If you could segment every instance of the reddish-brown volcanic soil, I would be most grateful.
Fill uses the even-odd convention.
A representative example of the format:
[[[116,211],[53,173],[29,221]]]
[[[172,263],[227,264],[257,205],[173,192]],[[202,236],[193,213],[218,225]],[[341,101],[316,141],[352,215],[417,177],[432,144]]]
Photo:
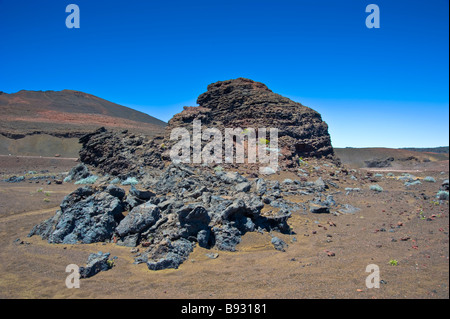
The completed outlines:
[[[86,93],[71,90],[55,91],[29,91],[23,90],[12,94],[0,93],[0,133],[8,137],[16,138],[32,134],[47,134],[55,136],[76,137],[92,132],[103,126],[112,129],[122,130],[127,129],[134,132],[150,136],[163,135],[166,123],[144,113],[116,104]]]
[[[2,120],[12,123],[16,122],[33,123],[40,123],[51,124],[56,123],[59,125],[93,126],[98,128],[103,126],[111,128],[122,129],[129,129],[144,132],[151,132],[153,136],[156,133],[160,133],[164,130],[157,126],[140,122],[103,115],[97,114],[71,113],[61,112],[47,110],[45,111],[41,111],[32,117],[28,116],[3,116]]]
[[[149,271],[145,264],[133,265],[134,259],[130,249],[112,244],[66,245],[49,244],[38,237],[27,238],[27,234],[34,225],[53,215],[64,196],[76,188],[73,184],[51,185],[24,182],[15,184],[0,183],[0,298],[380,298],[449,298],[449,212],[448,201],[437,203],[435,196],[442,180],[448,178],[448,167],[444,175],[438,171],[415,174],[419,177],[434,176],[438,183],[426,183],[406,189],[402,181],[387,177],[379,178],[377,183],[385,189],[381,194],[369,190],[370,181],[354,181],[343,175],[335,178],[341,188],[330,190],[337,202],[350,204],[361,209],[358,213],[336,216],[329,214],[294,213],[289,222],[295,234],[291,235],[273,234],[285,240],[290,245],[285,252],[276,251],[270,243],[270,234],[246,233],[236,252],[212,251],[220,253],[218,259],[210,259],[204,255],[208,250],[197,247],[186,262],[177,270]],[[90,253],[98,251],[109,252],[118,258],[114,268],[88,279],[82,279],[80,289],[68,289],[65,285],[66,274],[65,269],[68,264],[84,265]],[[50,169],[54,172],[67,171],[71,160],[55,162],[51,159],[40,159],[36,163],[7,161],[2,160],[2,175],[18,173],[31,168],[35,170]],[[379,288],[367,288],[365,282],[367,275],[366,268],[371,263],[379,266],[382,283]],[[337,168],[321,166],[320,171],[312,171],[308,180],[314,181],[319,176],[328,177]],[[272,178],[282,180],[286,178],[297,179],[296,175],[283,173]],[[360,187],[361,191],[345,195],[344,187]],[[290,200],[305,203],[309,198],[299,196]],[[389,265],[390,260],[398,260],[398,266]],[[355,172],[357,178],[366,174]],[[14,242],[18,238],[25,243]],[[328,256],[331,251],[335,256]]]
[[[395,160],[391,163],[392,167],[385,168],[388,170],[394,170],[403,171],[407,170],[430,171],[445,170],[449,162],[449,153],[433,153],[413,151],[403,149],[381,148],[335,148],[335,152],[344,164],[352,168],[361,168],[366,166],[365,160],[366,161],[377,159],[385,159],[391,157]]]
[[[38,171],[46,170],[50,173],[45,173],[47,174],[67,172],[74,166],[75,166],[78,159],[76,158],[47,157],[37,156],[8,156],[0,155],[0,173],[3,179],[5,175],[22,175],[29,171]]]

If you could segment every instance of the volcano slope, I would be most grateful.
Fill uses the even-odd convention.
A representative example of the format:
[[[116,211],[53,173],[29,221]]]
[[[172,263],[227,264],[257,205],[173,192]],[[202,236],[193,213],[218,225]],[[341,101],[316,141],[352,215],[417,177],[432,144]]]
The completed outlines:
[[[39,156],[51,156],[58,154],[64,157],[72,157],[79,152],[80,146],[77,142],[77,138],[94,131],[100,127],[104,127],[114,131],[128,130],[136,134],[140,134],[152,137],[163,134],[166,123],[146,114],[121,105],[116,104],[87,93],[72,90],[52,91],[31,91],[24,90],[10,94],[0,92],[0,155]]]
[[[195,165],[167,162],[164,154],[171,139],[149,140],[126,132],[114,133],[102,129],[82,137],[81,163],[71,170],[62,185],[72,192],[66,196],[60,195],[61,203],[56,211],[27,211],[2,217],[2,239],[7,243],[0,252],[3,261],[0,282],[4,291],[12,291],[12,295],[82,297],[184,298],[188,297],[225,298],[448,298],[448,171],[411,174],[391,173],[376,174],[368,170],[348,169],[337,161],[331,149],[324,153],[324,143],[318,143],[305,153],[303,148],[290,146],[304,143],[300,138],[291,145],[281,146],[289,150],[281,161],[283,170],[265,176],[251,166]],[[264,86],[250,80],[238,79],[209,85],[206,102],[199,98],[198,117],[205,112],[215,112],[214,105],[236,100],[228,94],[240,96],[242,102],[255,95],[273,96]],[[65,274],[63,270],[69,264],[85,265],[88,254],[100,250],[118,255],[113,268],[82,281],[83,288],[76,291],[64,287]],[[313,112],[296,105],[316,119],[304,139],[329,141],[329,133],[316,136],[310,132],[325,132],[311,128],[325,126]],[[380,269],[379,288],[366,287],[367,265],[377,265]],[[34,269],[24,275],[25,285],[16,280],[23,269]],[[280,127],[283,136],[290,137],[296,130]],[[259,125],[255,116],[252,122],[244,125]],[[168,123],[174,127],[175,120]]]

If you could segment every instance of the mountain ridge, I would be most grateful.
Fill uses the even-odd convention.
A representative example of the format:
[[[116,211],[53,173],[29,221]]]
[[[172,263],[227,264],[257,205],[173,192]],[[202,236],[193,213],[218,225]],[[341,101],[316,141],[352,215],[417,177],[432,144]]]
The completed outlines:
[[[102,126],[115,130],[121,130],[128,129],[134,132],[151,136],[162,135],[166,123],[145,113],[114,103],[91,94],[74,90],[66,89],[59,91],[43,91],[21,90],[15,93],[0,92],[0,134],[10,138],[22,138],[28,135],[41,134],[47,134],[59,137],[79,137],[95,130]]]

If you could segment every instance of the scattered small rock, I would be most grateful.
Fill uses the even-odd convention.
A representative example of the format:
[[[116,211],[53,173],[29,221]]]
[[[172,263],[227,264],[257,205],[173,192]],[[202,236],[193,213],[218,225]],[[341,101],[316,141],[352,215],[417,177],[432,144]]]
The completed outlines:
[[[215,259],[219,257],[219,254],[217,253],[207,253],[206,256],[211,259]]]
[[[110,253],[102,253],[101,251],[97,253],[92,253],[88,258],[86,267],[79,267],[80,278],[88,278],[93,276],[102,271],[106,271],[113,267],[113,261],[109,259]]]
[[[273,237],[271,240],[271,242],[276,250],[283,251],[283,253],[288,246],[283,240],[277,237]]]

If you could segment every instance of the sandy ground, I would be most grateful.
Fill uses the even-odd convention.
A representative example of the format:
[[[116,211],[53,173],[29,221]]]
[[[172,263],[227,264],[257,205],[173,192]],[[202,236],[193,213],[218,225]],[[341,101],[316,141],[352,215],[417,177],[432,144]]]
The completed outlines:
[[[430,175],[436,177],[437,183],[424,183],[409,189],[405,188],[402,181],[384,177],[377,182],[385,191],[379,194],[369,190],[370,182],[356,183],[346,176],[339,179],[339,189],[330,189],[338,203],[348,203],[361,209],[358,213],[335,216],[328,214],[294,213],[289,222],[294,232],[291,236],[273,233],[290,244],[285,252],[276,251],[270,243],[270,234],[246,233],[236,253],[211,250],[219,254],[218,259],[210,259],[205,254],[211,251],[197,247],[186,262],[178,270],[149,271],[145,264],[135,265],[130,248],[110,244],[66,245],[49,244],[36,236],[28,239],[27,235],[33,226],[54,214],[64,196],[77,188],[72,183],[62,185],[24,182],[15,184],[0,182],[0,298],[370,298],[449,298],[449,202],[437,202],[434,197],[443,179],[448,178],[448,169],[443,175],[438,171],[415,174],[420,177]],[[88,279],[81,279],[80,289],[68,289],[65,285],[67,264],[84,266],[90,253],[98,251],[108,252],[118,257],[114,268]],[[7,162],[0,158],[1,177],[24,171],[47,169],[54,173],[68,171],[74,164],[73,159],[46,159],[39,163],[23,159]],[[366,288],[366,267],[371,264],[379,266],[382,283],[379,288]],[[345,195],[344,187],[361,187],[361,191]],[[284,173],[273,178],[299,178],[294,175]],[[305,202],[310,198],[296,197],[292,201]],[[398,266],[389,265],[390,260],[398,260]],[[315,172],[310,179],[315,180],[321,173]],[[331,251],[335,256],[328,256]]]

